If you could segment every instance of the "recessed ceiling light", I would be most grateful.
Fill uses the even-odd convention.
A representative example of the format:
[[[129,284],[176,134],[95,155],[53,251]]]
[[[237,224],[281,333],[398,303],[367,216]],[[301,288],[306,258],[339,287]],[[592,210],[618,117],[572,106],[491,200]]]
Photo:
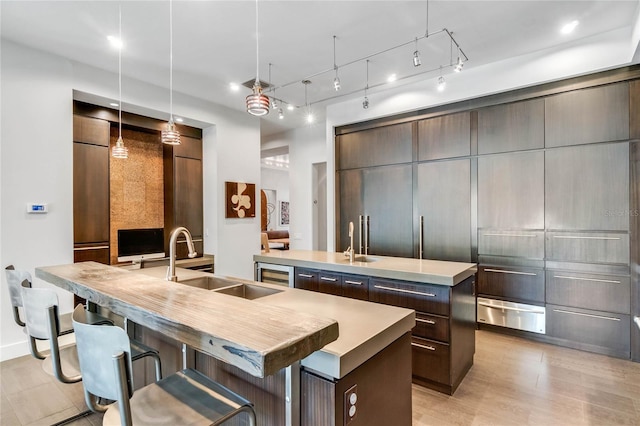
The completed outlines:
[[[569,34],[575,30],[579,23],[579,21],[575,20],[571,22],[564,25],[561,29],[561,33],[564,34]]]
[[[120,105],[117,103],[113,102],[112,101],[109,105],[113,107],[117,107]]]
[[[392,74],[387,78],[387,82],[391,83],[392,82],[396,81],[397,80],[397,76],[396,74]]]
[[[113,48],[118,49],[122,49],[123,45],[123,43],[121,39],[115,36],[108,36],[107,38]]]
[[[229,86],[231,91],[235,92],[239,91],[240,87],[237,83],[230,83],[230,85]]]
[[[183,118],[179,117],[174,117],[174,120],[177,122],[181,123],[185,120]]]

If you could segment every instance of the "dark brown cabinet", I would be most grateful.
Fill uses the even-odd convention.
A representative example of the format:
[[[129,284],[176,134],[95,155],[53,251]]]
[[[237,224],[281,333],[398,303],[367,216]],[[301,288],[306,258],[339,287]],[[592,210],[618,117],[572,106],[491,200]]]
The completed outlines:
[[[354,223],[354,245],[362,243],[361,247],[355,246],[355,252],[382,255],[405,257],[413,257],[412,212],[412,165],[396,165],[357,170],[340,171],[340,227],[339,244],[342,249],[347,249],[350,243],[348,232],[349,221]]]
[[[295,288],[306,290],[315,291],[319,291],[318,275],[320,271],[311,269],[295,268],[295,277],[294,282]]]
[[[624,82],[572,91],[545,98],[545,147],[553,147],[611,141],[629,140],[629,84]]]
[[[471,277],[455,286],[451,287],[384,279],[370,278],[369,287],[369,301],[408,308],[416,310],[416,325],[412,331],[412,372],[414,382],[452,395],[472,364],[475,351],[475,298],[473,294],[475,278]]]
[[[505,300],[526,303],[544,303],[545,299],[545,277],[543,269],[535,268],[520,268],[496,266],[480,266],[478,272],[478,294]]]
[[[368,288],[369,278],[365,276],[338,273],[313,269],[295,268],[295,272],[294,286],[297,288],[356,299],[363,300],[369,300],[369,292]]]
[[[109,263],[110,217],[109,190],[109,122],[102,120],[74,115],[73,172],[74,255],[74,261],[78,262],[91,260],[107,264]]]
[[[485,154],[544,148],[544,100],[540,99],[525,101],[488,107],[478,110],[478,154]]]
[[[402,124],[393,125],[367,130],[344,134],[336,136],[337,170],[360,168],[412,162],[413,156],[413,132],[411,122]]]
[[[550,230],[628,231],[629,227],[629,143],[615,143],[600,145],[580,146],[548,150],[545,155],[545,216],[546,228]]]
[[[186,227],[190,232],[194,241],[195,249],[199,255],[203,255],[203,179],[202,156],[202,140],[183,136],[180,145],[174,147],[165,145],[163,150],[164,160],[164,202],[165,236],[166,243],[165,252],[169,253],[168,243],[171,231],[176,228],[182,226]],[[179,237],[177,248],[177,258],[182,259],[187,257],[188,252],[185,237]]]
[[[417,257],[422,253],[422,258],[427,259],[469,262],[471,258],[471,190],[470,186],[471,174],[470,159],[461,159],[418,164],[417,169],[417,190],[414,196],[416,203],[417,216],[416,232],[417,236],[414,241],[418,244]],[[422,247],[418,246],[422,240]]]
[[[470,112],[463,112],[461,113],[440,116],[424,120],[418,121],[418,161],[468,156],[471,153],[470,148],[470,137],[471,133],[470,120]]]
[[[369,291],[368,286],[369,282],[369,278],[365,276],[346,274],[341,274],[342,284],[342,296],[362,300],[369,300]]]

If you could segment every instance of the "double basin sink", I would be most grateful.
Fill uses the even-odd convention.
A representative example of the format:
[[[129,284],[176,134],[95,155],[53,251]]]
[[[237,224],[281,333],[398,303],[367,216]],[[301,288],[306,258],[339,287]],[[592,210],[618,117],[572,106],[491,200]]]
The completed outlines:
[[[179,280],[178,283],[208,290],[214,291],[218,293],[229,295],[246,299],[252,300],[278,293],[283,291],[279,290],[252,284],[241,283],[229,279],[211,276],[202,276],[189,279]]]

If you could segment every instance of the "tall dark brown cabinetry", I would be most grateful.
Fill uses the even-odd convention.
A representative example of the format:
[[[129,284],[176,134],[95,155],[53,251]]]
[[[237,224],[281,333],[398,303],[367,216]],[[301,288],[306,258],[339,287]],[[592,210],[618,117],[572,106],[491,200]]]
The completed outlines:
[[[93,260],[105,264],[109,264],[109,242],[110,238],[109,217],[110,213],[109,196],[109,121],[74,115],[73,174],[74,247],[74,262]]]
[[[177,227],[184,226],[189,230],[193,238],[195,248],[199,255],[203,255],[203,179],[202,156],[202,140],[193,138],[181,136],[181,146],[164,146],[163,152],[164,160],[164,184],[165,236],[167,243],[164,252],[169,253],[168,241],[171,231]],[[177,258],[186,258],[188,253],[186,241],[182,235],[178,240],[177,253]]]
[[[382,127],[404,126],[413,130],[413,228],[414,258],[420,255],[419,239],[423,238],[423,258],[467,261],[478,262],[477,294],[489,298],[531,304],[546,307],[546,335],[521,334],[563,345],[627,358],[640,359],[640,331],[633,321],[634,316],[640,316],[640,200],[637,157],[640,137],[640,66],[633,66],[461,102],[365,123],[359,123],[336,129],[336,143],[347,134],[365,144],[366,135]],[[340,192],[338,242],[347,228],[341,223],[346,201],[358,197],[357,191]],[[405,134],[401,142],[404,154],[409,136]],[[336,156],[344,154],[336,144]],[[342,189],[339,170],[337,184]]]

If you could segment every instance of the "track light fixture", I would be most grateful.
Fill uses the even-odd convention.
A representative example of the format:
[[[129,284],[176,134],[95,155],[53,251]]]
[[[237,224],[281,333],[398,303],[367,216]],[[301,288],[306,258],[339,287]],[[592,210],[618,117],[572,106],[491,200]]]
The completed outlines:
[[[368,90],[369,86],[369,61],[367,58],[366,63],[366,85],[364,91],[365,96],[364,97],[363,104],[362,102],[363,109],[368,109],[369,105],[369,101],[367,95]]]
[[[456,64],[454,68],[454,71],[457,72],[461,72],[463,67],[464,63],[460,57],[459,56]]]
[[[283,110],[282,108],[279,108],[278,113],[278,118],[282,120],[283,118],[284,120],[284,115]]]
[[[416,36],[415,43],[415,50],[413,54],[413,63],[414,67],[417,67],[421,65],[421,61],[420,56],[418,49],[418,39]]]
[[[118,105],[119,109],[118,114],[119,121],[118,126],[118,138],[115,145],[112,149],[112,153],[111,154],[113,158],[120,158],[124,159],[128,158],[128,148],[125,147],[122,137],[122,79],[121,62],[121,58],[122,44],[118,50],[118,65],[119,87],[119,100]],[[119,5],[119,40],[122,40],[122,33],[121,29],[122,25],[121,18],[121,8]]]
[[[304,83],[305,91],[305,104],[307,112],[306,122],[311,123],[315,120],[311,112],[310,107],[308,100],[308,92],[307,88],[309,84],[311,84],[310,80],[304,79],[306,80],[302,80],[303,85]]]
[[[277,100],[275,97],[275,86],[273,89],[273,95],[271,101],[271,106],[274,110],[277,109],[278,109],[278,105]],[[271,80],[271,71],[272,63],[269,63],[269,78],[268,83],[270,87],[272,87]]]
[[[259,56],[258,9],[258,0],[256,0],[256,79],[252,89],[252,93],[246,97],[246,104],[247,112],[256,116],[262,116],[268,114],[269,112],[270,101],[268,97],[262,93],[262,88],[259,79]]]
[[[338,68],[336,62],[336,37],[334,34],[333,39],[333,53],[334,63],[335,77],[333,82],[335,91],[339,91],[341,87],[340,78],[339,80],[338,73]]]
[[[170,48],[170,117],[166,129],[161,132],[161,139],[162,143],[170,145],[180,145],[180,134],[175,126],[173,114],[173,91],[172,87],[173,75],[172,67],[173,59],[173,34],[172,1],[170,0],[169,3],[169,26]]]
[[[438,81],[437,90],[441,92],[445,90],[446,86],[446,82],[443,76],[438,77]]]

